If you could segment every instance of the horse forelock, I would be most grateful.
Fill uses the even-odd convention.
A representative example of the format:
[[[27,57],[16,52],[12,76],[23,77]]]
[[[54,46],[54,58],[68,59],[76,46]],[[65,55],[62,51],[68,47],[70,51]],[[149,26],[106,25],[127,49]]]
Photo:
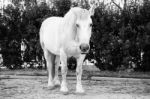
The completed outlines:
[[[90,15],[88,10],[84,9],[82,9],[79,15],[79,19],[82,20],[87,20],[88,19]]]

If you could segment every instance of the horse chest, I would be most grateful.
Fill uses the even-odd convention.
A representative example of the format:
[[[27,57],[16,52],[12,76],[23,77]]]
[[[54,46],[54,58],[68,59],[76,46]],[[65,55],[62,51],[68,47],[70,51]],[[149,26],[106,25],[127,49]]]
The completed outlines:
[[[64,50],[66,54],[68,57],[73,57],[71,56],[75,57],[79,57],[80,53],[79,46],[78,48],[78,43],[73,40],[65,43],[67,45],[64,45]]]

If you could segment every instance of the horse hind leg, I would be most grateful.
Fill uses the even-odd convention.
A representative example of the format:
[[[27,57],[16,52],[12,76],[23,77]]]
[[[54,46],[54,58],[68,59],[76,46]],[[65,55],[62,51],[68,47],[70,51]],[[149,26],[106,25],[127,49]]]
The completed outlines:
[[[51,53],[46,49],[44,49],[44,54],[46,61],[47,68],[48,72],[48,87],[49,89],[53,89],[55,86],[54,87],[54,82],[53,79],[54,81],[55,71],[55,65],[54,67],[55,63],[55,55]]]
[[[58,56],[56,56],[55,61],[55,72],[54,81],[55,87],[59,87],[60,85],[60,81],[58,76],[59,72],[58,71],[60,64],[60,57]]]

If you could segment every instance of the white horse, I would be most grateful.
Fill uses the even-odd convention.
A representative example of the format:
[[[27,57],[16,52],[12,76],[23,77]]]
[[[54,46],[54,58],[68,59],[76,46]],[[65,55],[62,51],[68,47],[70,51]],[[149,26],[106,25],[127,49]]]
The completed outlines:
[[[48,77],[48,86],[49,88],[53,88],[56,86],[60,85],[60,82],[58,76],[58,68],[61,61],[61,65],[62,81],[60,91],[65,92],[63,93],[68,93],[67,82],[66,83],[67,67],[67,58],[74,56],[77,60],[76,76],[77,76],[76,92],[78,93],[82,93],[85,91],[84,90],[81,83],[82,69],[82,64],[86,54],[89,51],[90,47],[89,43],[91,35],[92,24],[91,15],[95,14],[94,13],[94,9],[92,8],[89,10],[84,9],[77,7],[74,8],[71,8],[67,14],[63,17],[51,17],[46,19],[42,24],[40,30],[40,41],[44,54],[46,61],[49,76]]]

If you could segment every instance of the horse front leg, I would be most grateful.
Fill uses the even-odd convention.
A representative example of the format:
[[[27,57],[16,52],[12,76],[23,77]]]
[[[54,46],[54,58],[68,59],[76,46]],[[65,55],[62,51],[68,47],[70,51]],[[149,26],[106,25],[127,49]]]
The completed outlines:
[[[83,61],[85,57],[85,55],[81,55],[78,59],[77,57],[77,65],[76,72],[77,80],[76,89],[76,93],[84,93],[85,92],[82,86],[81,77],[82,79],[82,69]]]
[[[65,94],[69,93],[68,92],[67,84],[66,80],[67,70],[68,70],[67,65],[67,57],[65,53],[63,52],[65,51],[61,51],[60,55],[61,67],[62,80],[61,87],[60,91],[64,93]]]

